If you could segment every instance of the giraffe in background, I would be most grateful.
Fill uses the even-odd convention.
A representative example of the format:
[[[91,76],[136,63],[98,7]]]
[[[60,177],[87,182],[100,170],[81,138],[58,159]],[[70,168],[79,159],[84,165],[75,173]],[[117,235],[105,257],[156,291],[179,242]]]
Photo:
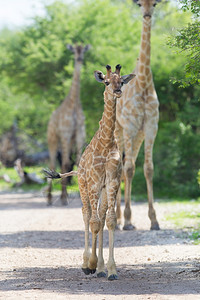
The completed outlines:
[[[83,261],[82,270],[87,275],[95,273],[97,267],[97,277],[106,277],[103,255],[103,229],[106,221],[109,233],[109,257],[107,266],[108,272],[108,280],[117,280],[117,273],[114,258],[114,232],[116,224],[116,220],[115,205],[117,193],[120,186],[121,172],[121,159],[120,154],[114,134],[116,117],[116,104],[122,93],[121,88],[123,84],[126,84],[136,75],[132,74],[120,76],[120,72],[121,66],[117,64],[115,72],[111,72],[111,68],[108,64],[106,77],[101,71],[95,71],[95,77],[97,81],[105,84],[104,101],[104,110],[102,118],[99,124],[99,128],[90,143],[87,147],[81,158],[77,172],[73,171],[65,174],[60,174],[53,171],[43,170],[51,178],[63,178],[74,175],[78,175],[79,188],[83,205],[82,210],[85,227],[85,250],[83,256]],[[90,255],[89,244],[89,223],[92,234],[92,252]],[[99,233],[99,254],[98,259],[96,253],[97,234]],[[99,208],[98,207],[100,197],[101,195],[101,202]]]
[[[74,53],[75,60],[74,72],[72,80],[72,84],[68,95],[58,108],[52,113],[50,120],[48,124],[47,137],[49,150],[50,160],[50,168],[55,169],[57,151],[59,146],[62,154],[62,167],[61,165],[62,172],[68,172],[71,165],[70,159],[70,155],[76,146],[77,156],[77,164],[78,164],[85,141],[86,137],[85,128],[85,120],[80,100],[80,77],[81,67],[83,63],[84,53],[90,49],[90,45],[83,46],[79,45],[74,46],[70,45],[67,45],[67,48]],[[66,178],[61,181],[62,185],[62,191],[60,199],[63,205],[67,204]],[[48,186],[48,204],[51,205],[52,203],[52,196],[51,192],[52,188],[52,184],[51,179]]]
[[[149,209],[148,213],[151,223],[151,230],[159,230],[159,225],[156,217],[156,213],[153,204],[154,199],[153,192],[153,147],[158,128],[159,112],[159,103],[155,89],[150,64],[150,54],[151,18],[154,8],[159,0],[132,0],[135,2],[141,7],[143,18],[143,24],[139,57],[137,61],[137,65],[135,71],[137,76],[124,88],[123,97],[117,102],[117,114],[116,129],[115,133],[121,153],[125,151],[125,159],[123,173],[125,184],[125,193],[124,230],[131,230],[135,228],[131,222],[131,187],[132,181],[135,171],[135,164],[141,145],[144,141],[145,158],[144,167],[144,171],[147,187]],[[119,227],[121,224],[121,210],[120,206],[121,198],[121,194],[119,189],[117,200],[117,223]]]

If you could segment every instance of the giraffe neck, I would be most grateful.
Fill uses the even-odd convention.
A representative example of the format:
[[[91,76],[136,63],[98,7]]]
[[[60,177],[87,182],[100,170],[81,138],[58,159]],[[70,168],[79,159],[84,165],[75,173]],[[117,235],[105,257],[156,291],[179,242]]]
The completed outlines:
[[[138,80],[141,81],[141,86],[143,87],[146,85],[143,83],[147,83],[148,81],[149,74],[151,73],[150,68],[150,60],[151,48],[150,44],[151,34],[151,18],[143,18],[143,26],[142,30],[141,43],[139,57],[137,69],[138,71]]]
[[[114,99],[114,96],[107,91],[107,88],[104,93],[104,110],[102,118],[99,124],[100,124],[100,129],[99,127],[100,135],[100,139],[103,144],[106,145],[113,143],[114,139],[114,135],[116,116],[116,99]]]
[[[77,107],[80,103],[80,75],[82,63],[80,62],[75,62],[75,67],[72,80],[72,83],[69,94],[70,101],[71,102],[67,101],[68,109],[75,107]],[[66,101],[68,98],[67,96]]]

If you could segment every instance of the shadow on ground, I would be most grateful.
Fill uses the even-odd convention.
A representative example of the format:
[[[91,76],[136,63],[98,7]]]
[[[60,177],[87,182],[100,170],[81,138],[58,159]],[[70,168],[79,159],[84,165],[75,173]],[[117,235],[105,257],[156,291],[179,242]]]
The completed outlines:
[[[82,294],[96,294],[119,295],[140,295],[151,294],[172,295],[185,294],[198,295],[200,291],[199,281],[200,277],[200,265],[195,261],[179,261],[181,262],[147,264],[141,265],[137,264],[133,265],[122,265],[117,268],[118,270],[119,280],[110,283],[106,278],[97,278],[96,274],[87,276],[82,273],[81,269],[68,267],[68,268],[61,267],[57,268],[21,268],[10,271],[6,271],[6,280],[0,282],[0,290],[4,291],[21,290],[28,290],[35,289],[49,291],[53,290],[61,293]]]
[[[26,231],[14,233],[0,234],[0,248],[6,247],[13,248],[21,248],[30,247],[34,248],[55,249],[82,249],[84,246],[84,231],[79,230],[75,231],[74,230],[58,231],[34,231]],[[134,231],[115,231],[115,248],[122,247],[129,247],[150,245],[154,246],[161,245],[171,245],[177,243],[177,239],[172,238],[179,233],[173,230],[162,230],[158,232],[146,230],[136,230]],[[108,239],[108,231],[106,228],[104,231],[104,247],[108,248],[109,244]],[[180,238],[180,243],[185,241]],[[180,229],[179,234],[180,236],[182,232]],[[90,241],[91,239],[91,232],[90,234]]]

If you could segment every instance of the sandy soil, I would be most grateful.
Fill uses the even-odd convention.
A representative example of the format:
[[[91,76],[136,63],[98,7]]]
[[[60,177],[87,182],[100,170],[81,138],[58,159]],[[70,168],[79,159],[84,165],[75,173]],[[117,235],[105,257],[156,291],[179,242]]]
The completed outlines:
[[[111,282],[104,278],[97,278],[96,274],[87,276],[81,271],[82,257],[84,245],[84,226],[81,211],[81,203],[78,197],[71,198],[68,207],[61,207],[56,195],[53,207],[47,207],[42,193],[0,193],[0,299],[90,299],[124,299],[200,299],[200,246],[195,246],[189,241],[181,230],[175,230],[171,224],[165,221],[165,215],[181,209],[181,204],[175,205],[155,203],[157,214],[162,231],[149,231],[150,225],[147,215],[147,203],[133,204],[133,217],[137,230],[131,232],[117,231],[115,237],[115,258],[118,272],[119,280]],[[105,229],[105,262],[108,257],[108,233]]]

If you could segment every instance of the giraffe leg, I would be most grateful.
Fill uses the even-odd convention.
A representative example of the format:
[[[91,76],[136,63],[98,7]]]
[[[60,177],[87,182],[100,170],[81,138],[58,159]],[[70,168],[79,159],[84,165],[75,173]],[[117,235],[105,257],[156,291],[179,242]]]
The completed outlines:
[[[99,234],[99,246],[98,259],[97,270],[98,268],[97,277],[106,277],[104,261],[103,256],[103,231],[105,223],[106,213],[108,207],[106,191],[105,187],[102,191],[101,199],[101,203],[99,209],[99,215],[101,222],[101,224]]]
[[[47,193],[47,205],[50,206],[52,205],[52,179],[48,179],[47,182],[48,182]]]
[[[67,195],[68,197],[67,190],[67,178],[65,178],[61,180],[61,194],[60,198],[62,205],[66,205],[68,204]],[[62,171],[60,172],[65,173],[66,173],[68,168],[67,169],[66,164],[63,168],[62,166]]]
[[[121,156],[121,160],[122,159],[123,153],[123,132],[122,128],[119,123],[120,122],[116,121],[115,126],[115,135],[117,142],[118,148],[120,152]],[[121,188],[120,186],[117,194],[116,209],[117,222],[116,229],[121,229],[122,223],[122,219],[121,202]],[[123,167],[123,163],[122,161],[122,165]]]
[[[50,160],[50,169],[55,170],[56,162],[56,158],[58,142],[58,139],[55,132],[51,128],[49,129],[48,127],[48,144]],[[50,178],[48,181],[47,198],[47,205],[52,205],[52,181]]]
[[[160,229],[159,224],[156,217],[156,213],[154,208],[153,205],[154,200],[153,191],[153,160],[152,156],[153,150],[153,146],[155,138],[157,132],[156,128],[152,138],[152,131],[151,134],[148,131],[148,125],[145,134],[145,153],[144,172],[147,186],[148,200],[149,209],[148,214],[149,217],[151,222],[151,230],[158,230]]]
[[[92,234],[92,252],[89,259],[89,263],[88,266],[91,271],[91,273],[95,273],[97,266],[97,261],[98,261],[96,252],[97,236],[99,232],[101,225],[101,223],[99,217],[97,213],[97,207],[100,194],[99,186],[94,189],[94,186],[93,189],[88,192],[92,211],[90,222],[90,227]]]
[[[125,219],[124,230],[130,230],[135,229],[135,226],[131,224],[131,217],[130,213],[131,209],[131,198],[132,180],[134,176],[135,172],[135,162],[137,158],[141,145],[144,139],[144,135],[142,131],[139,131],[132,140],[132,144],[126,144],[126,146],[128,145],[128,147],[132,146],[133,147],[131,153],[130,149],[126,148],[126,152],[129,155],[125,154],[125,160],[127,157],[127,164],[124,173],[126,173],[125,182],[125,206],[124,217]],[[128,139],[131,140],[130,136]]]
[[[79,161],[80,161],[86,139],[86,135],[85,131],[84,120],[83,121],[80,115],[80,117],[81,121],[80,119],[79,122],[82,123],[77,125],[76,134],[76,141],[77,149],[76,160],[76,164],[79,165]]]
[[[125,191],[125,201],[124,220],[124,224],[123,229],[126,230],[131,230],[135,229],[135,227],[131,222],[131,190],[132,180],[135,170],[135,165],[132,159],[133,155],[132,150],[133,149],[132,144],[132,139],[126,137],[125,142],[125,158],[124,171]]]
[[[109,233],[109,257],[107,265],[108,273],[108,280],[114,280],[118,279],[115,262],[114,257],[114,232],[116,227],[117,221],[115,210],[115,206],[117,194],[120,187],[121,171],[121,157],[117,158],[117,156],[113,151],[111,154],[111,158],[108,163],[107,165],[106,178],[106,189],[107,195],[108,209],[106,217],[106,223]]]
[[[88,266],[90,254],[89,243],[89,223],[91,216],[91,209],[88,196],[86,184],[85,180],[83,177],[79,176],[79,186],[81,198],[83,204],[82,211],[83,219],[85,226],[85,249],[83,255],[83,261],[82,268],[83,272],[87,275],[89,275],[91,272]]]
[[[70,168],[71,163],[70,162],[70,158],[71,142],[70,138],[66,139],[62,139],[61,141],[62,155],[62,168],[61,172],[64,173],[71,171]],[[61,194],[60,198],[62,205],[66,205],[68,204],[67,197],[67,178],[65,178],[61,180]]]
[[[121,187],[119,187],[119,188],[116,199],[116,213],[117,221],[116,230],[121,230],[122,226],[122,218],[121,203]]]
[[[83,204],[82,210],[83,218],[85,226],[85,249],[83,255],[83,260],[82,269],[85,274],[88,275],[91,273],[92,273],[88,266],[89,262],[90,255],[89,242],[89,222],[91,215],[91,208],[89,202],[89,198],[85,204],[84,206]]]
[[[107,186],[108,206],[108,212],[106,218],[106,223],[109,233],[109,257],[107,265],[108,273],[108,280],[114,280],[118,279],[114,257],[114,231],[117,223],[115,209],[115,202],[120,183],[120,179],[115,178],[117,179],[112,179]]]

